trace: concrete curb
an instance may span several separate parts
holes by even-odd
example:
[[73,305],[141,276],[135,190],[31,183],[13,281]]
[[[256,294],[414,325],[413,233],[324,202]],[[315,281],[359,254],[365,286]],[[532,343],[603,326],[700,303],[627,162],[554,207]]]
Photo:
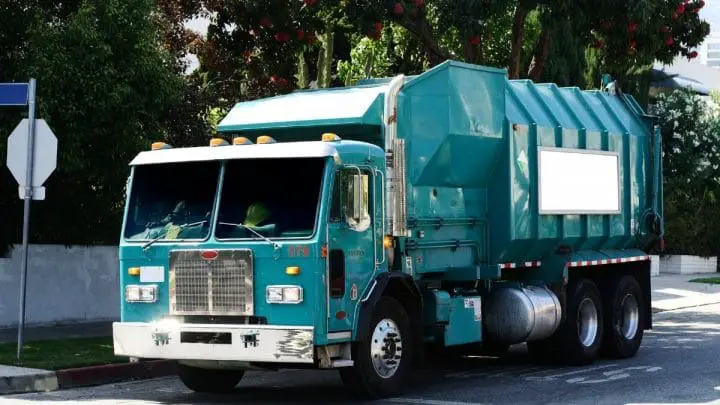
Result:
[[56,371],[56,375],[59,389],[64,389],[107,384],[122,381],[148,379],[173,375],[177,373],[176,361],[166,360],[155,360],[138,362],[85,367],[80,368],[60,370]]
[[0,377],[0,395],[20,393],[39,392],[53,391],[58,389],[58,383],[55,372],[51,371],[30,369],[26,369],[27,371],[11,376],[4,376]]
[[0,377],[0,395],[53,391],[57,390],[107,384],[131,380],[138,380],[155,378],[173,375],[177,374],[177,362],[170,360],[155,360],[132,363],[125,363],[85,367],[53,371],[39,370],[31,370],[12,376]]

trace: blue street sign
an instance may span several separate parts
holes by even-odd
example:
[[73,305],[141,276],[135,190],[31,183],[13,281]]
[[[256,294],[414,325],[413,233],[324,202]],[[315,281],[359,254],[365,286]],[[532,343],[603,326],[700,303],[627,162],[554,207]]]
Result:
[[0,83],[0,106],[23,106],[28,104],[28,95],[29,83]]

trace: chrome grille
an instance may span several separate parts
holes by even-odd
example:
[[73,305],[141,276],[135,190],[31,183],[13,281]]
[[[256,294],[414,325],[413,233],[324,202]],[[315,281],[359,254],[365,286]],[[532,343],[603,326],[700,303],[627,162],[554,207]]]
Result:
[[214,259],[204,259],[201,251],[180,251],[172,252],[170,258],[170,313],[181,315],[253,315],[253,267],[251,251],[247,250],[220,250]]

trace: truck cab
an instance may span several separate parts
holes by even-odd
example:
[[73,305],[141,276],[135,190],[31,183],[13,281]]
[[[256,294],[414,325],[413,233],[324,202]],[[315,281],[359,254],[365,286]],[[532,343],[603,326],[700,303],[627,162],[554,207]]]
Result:
[[[343,368],[353,366],[351,341],[357,340],[361,301],[366,301],[379,274],[386,272],[393,259],[393,244],[385,226],[385,152],[378,144],[341,138],[342,132],[323,132],[320,124],[304,131],[303,140],[285,141],[260,133],[254,139],[236,134],[229,139],[213,138],[207,146],[176,148],[162,142],[154,143],[149,151],[140,152],[131,164],[120,252],[121,283],[123,290],[121,321],[114,325],[115,354],[143,358],[178,359],[180,378],[192,389],[203,392],[230,390],[249,368],[276,369],[284,367]],[[373,348],[393,357],[376,361],[390,374],[400,358],[401,345],[390,337],[397,326],[378,332],[387,340]],[[352,133],[359,129],[342,125]],[[383,88],[373,90],[375,98]],[[368,131],[375,134],[378,125]]]

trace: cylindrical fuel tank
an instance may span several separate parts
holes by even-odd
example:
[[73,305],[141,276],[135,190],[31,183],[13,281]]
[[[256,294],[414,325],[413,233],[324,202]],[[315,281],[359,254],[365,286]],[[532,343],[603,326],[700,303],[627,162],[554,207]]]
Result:
[[529,341],[543,339],[553,334],[561,322],[561,306],[558,298],[553,292],[544,287],[530,285],[526,286],[511,285],[498,287],[493,290],[486,299],[483,306],[483,319],[484,335],[493,340],[513,344]]

